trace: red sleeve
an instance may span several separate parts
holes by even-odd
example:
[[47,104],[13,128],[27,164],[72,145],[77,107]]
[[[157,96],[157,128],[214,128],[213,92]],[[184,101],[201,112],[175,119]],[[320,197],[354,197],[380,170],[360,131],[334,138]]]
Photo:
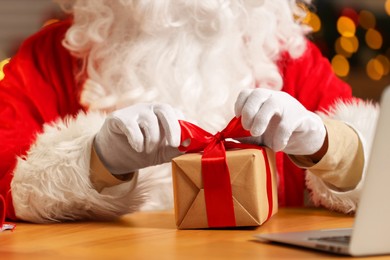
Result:
[[[335,75],[329,62],[315,45],[308,41],[306,50],[300,58],[296,59],[291,58],[287,53],[283,54],[280,60],[279,65],[280,70],[283,77],[283,91],[288,93],[298,100],[310,111],[317,111],[326,112],[336,101],[341,100],[345,101],[353,99],[350,86],[340,79]],[[305,183],[304,171],[293,164],[291,160],[280,151],[277,155],[277,167],[279,174],[280,183],[279,188],[279,200],[281,206],[303,206]]]
[[10,194],[10,186],[13,170],[16,165],[17,156],[23,157],[33,143],[37,134],[42,131],[43,124],[68,115],[75,115],[81,108],[77,98],[79,94],[75,81],[74,73],[75,61],[64,48],[61,43],[65,33],[70,24],[70,21],[56,23],[46,27],[25,41],[21,46],[18,52],[4,68],[5,77],[0,83],[0,138],[1,142],[0,155],[0,194],[6,201],[4,206],[0,201],[0,215],[6,207],[6,218],[15,219],[15,215]]
[[352,98],[352,91],[349,85],[340,79],[335,75],[329,62],[322,54],[318,48],[311,42],[308,41],[306,50],[302,56],[297,59],[293,59],[286,53],[280,63],[280,67],[283,77],[284,83],[283,90],[299,100],[308,110],[313,111],[319,110],[323,112],[338,100],[348,100]]

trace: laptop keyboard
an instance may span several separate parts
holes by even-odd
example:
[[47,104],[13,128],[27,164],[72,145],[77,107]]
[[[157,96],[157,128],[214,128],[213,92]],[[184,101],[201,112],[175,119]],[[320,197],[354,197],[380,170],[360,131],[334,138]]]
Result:
[[344,244],[348,244],[350,241],[351,236],[347,235],[343,236],[333,236],[309,238],[309,240],[326,241],[340,243]]

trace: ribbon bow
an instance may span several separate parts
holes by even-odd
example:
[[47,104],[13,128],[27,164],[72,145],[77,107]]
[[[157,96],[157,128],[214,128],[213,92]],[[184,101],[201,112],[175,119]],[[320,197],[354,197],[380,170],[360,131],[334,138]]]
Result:
[[235,218],[232,191],[229,170],[226,161],[226,149],[230,149],[239,148],[244,149],[253,148],[262,150],[266,161],[267,175],[267,185],[268,195],[268,202],[270,207],[269,216],[271,216],[272,208],[272,186],[270,174],[270,170],[266,153],[261,147],[254,145],[240,143],[226,140],[226,139],[231,138],[247,137],[250,136],[250,132],[244,129],[241,124],[241,119],[234,117],[222,131],[213,135],[197,126],[191,123],[184,121],[179,121],[181,128],[181,143],[184,144],[191,142],[187,146],[181,145],[178,149],[183,152],[203,152],[201,162],[202,176],[205,196],[207,217],[209,227],[221,227],[236,226],[236,222]]

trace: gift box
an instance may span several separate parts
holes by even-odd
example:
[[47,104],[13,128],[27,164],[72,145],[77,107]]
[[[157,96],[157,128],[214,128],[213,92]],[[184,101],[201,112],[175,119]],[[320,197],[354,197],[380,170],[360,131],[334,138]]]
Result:
[[[277,200],[277,190],[275,160],[275,155],[270,149],[258,146],[238,146],[244,149],[234,148],[226,151],[222,149],[223,156],[214,153],[205,160],[205,154],[208,148],[203,152],[192,152],[172,159],[172,169],[176,226],[180,229],[213,228],[255,226],[261,225],[277,212],[278,207]],[[220,157],[224,157],[222,163],[218,161],[218,167],[205,168],[205,164],[211,161],[211,165]],[[214,150],[216,143],[223,143],[224,139],[218,134],[217,141],[211,141]],[[225,163],[226,167],[219,167]]]

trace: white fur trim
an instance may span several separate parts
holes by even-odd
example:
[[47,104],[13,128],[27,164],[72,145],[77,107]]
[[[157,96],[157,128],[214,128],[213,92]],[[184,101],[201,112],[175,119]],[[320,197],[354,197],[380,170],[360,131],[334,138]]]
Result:
[[174,208],[173,197],[172,174],[171,162],[166,164],[154,166],[139,170],[139,181],[142,182],[147,181],[149,186],[150,190],[148,194],[148,201],[144,204],[142,206],[140,210],[144,211],[157,210],[166,210]]
[[105,116],[98,113],[80,114],[76,117],[58,121],[53,124],[44,126],[44,132],[38,136],[36,141],[25,158],[19,158],[11,185],[16,216],[22,220],[41,223],[55,221],[85,219],[108,219],[138,210],[145,199],[147,185],[141,183],[136,180],[106,189],[99,193],[93,188],[89,178],[89,168],[91,147],[94,136],[103,124]]
[[308,187],[312,192],[312,199],[315,205],[322,205],[332,210],[339,211],[345,213],[351,213],[355,211],[360,197],[362,185],[364,182],[366,167],[375,131],[376,122],[379,114],[379,107],[374,103],[362,101],[355,101],[347,103],[339,102],[329,111],[329,115],[321,114],[323,118],[329,118],[343,121],[356,131],[362,143],[364,152],[365,164],[362,175],[362,178],[358,185],[352,190],[340,192],[333,189],[326,185],[320,178],[308,171],[307,170],[306,181]]

